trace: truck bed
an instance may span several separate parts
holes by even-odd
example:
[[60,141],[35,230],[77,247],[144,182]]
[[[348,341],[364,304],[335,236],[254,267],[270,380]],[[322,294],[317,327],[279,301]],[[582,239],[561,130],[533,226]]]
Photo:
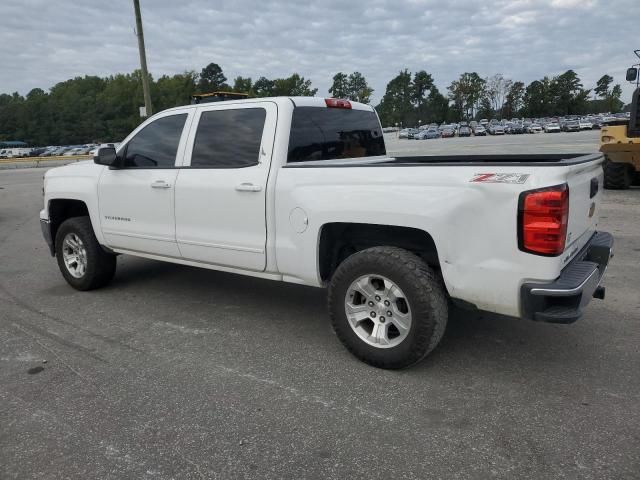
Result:
[[483,165],[520,165],[525,164],[535,166],[564,166],[590,162],[602,156],[600,153],[587,154],[579,153],[572,154],[521,154],[499,155],[457,155],[435,156],[403,156],[395,157],[386,162],[382,162],[382,165],[409,166],[436,164],[440,166],[466,166],[482,164]]
[[286,164],[282,168],[317,168],[366,167],[387,167],[400,166],[404,167],[421,166],[524,166],[557,167],[577,165],[604,159],[602,153],[597,152],[589,154],[580,153],[568,154],[521,154],[499,155],[446,155],[412,156],[382,157],[371,157],[348,159],[321,160]]

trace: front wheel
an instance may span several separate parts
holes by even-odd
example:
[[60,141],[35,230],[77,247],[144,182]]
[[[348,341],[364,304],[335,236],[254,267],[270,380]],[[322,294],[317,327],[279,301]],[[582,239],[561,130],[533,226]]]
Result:
[[60,225],[56,234],[55,245],[56,256],[59,268],[64,278],[73,288],[83,291],[99,288],[109,283],[115,274],[116,264],[116,256],[105,251],[98,242],[95,236],[89,217],[70,217]]
[[375,367],[393,369],[405,368],[419,362],[435,348],[443,336],[448,318],[447,301],[442,281],[427,264],[413,253],[396,247],[374,247],[355,253],[342,262],[333,276],[329,289],[329,310],[333,328],[340,340],[350,352],[363,361]]

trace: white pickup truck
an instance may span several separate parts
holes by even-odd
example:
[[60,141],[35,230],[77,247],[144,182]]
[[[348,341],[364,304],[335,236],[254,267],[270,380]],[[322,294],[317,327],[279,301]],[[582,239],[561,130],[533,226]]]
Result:
[[450,305],[539,321],[569,323],[578,319],[591,297],[605,297],[600,282],[612,252],[612,235],[597,230],[603,175],[601,154],[428,157],[387,157],[380,123],[372,106],[336,99],[289,97],[229,101],[173,108],[152,116],[132,132],[117,149],[101,148],[94,160],[52,169],[45,175],[41,228],[65,280],[75,289],[88,290],[103,286],[114,278],[118,253],[317,287],[328,287],[329,312],[336,335],[354,355],[373,366],[399,369],[416,363],[434,349],[444,333]]

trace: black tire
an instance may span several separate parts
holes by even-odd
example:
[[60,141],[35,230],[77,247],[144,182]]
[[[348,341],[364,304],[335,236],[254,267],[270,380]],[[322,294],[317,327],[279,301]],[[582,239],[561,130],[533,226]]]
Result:
[[[55,241],[55,252],[59,268],[66,281],[74,288],[81,291],[96,289],[107,285],[113,278],[116,268],[116,255],[106,252],[96,240],[89,216],[70,218],[64,221],[57,230]],[[77,278],[69,271],[63,257],[63,241],[68,234],[75,234],[82,242],[86,255],[86,269],[81,277]]]
[[630,165],[625,163],[613,162],[607,160],[604,165],[604,187],[607,189],[611,189],[622,190],[627,189],[631,186],[634,175],[633,167]]
[[[334,331],[345,347],[358,358],[366,363],[378,368],[395,369],[405,368],[417,363],[429,354],[439,343],[444,333],[448,317],[448,304],[442,280],[426,263],[413,253],[397,247],[374,247],[353,254],[341,263],[332,277],[328,294],[329,313]],[[345,309],[345,298],[353,281],[364,275],[381,275],[395,283],[405,295],[412,315],[412,322],[406,337],[398,345],[388,348],[381,348],[370,345],[359,337],[349,323]]]

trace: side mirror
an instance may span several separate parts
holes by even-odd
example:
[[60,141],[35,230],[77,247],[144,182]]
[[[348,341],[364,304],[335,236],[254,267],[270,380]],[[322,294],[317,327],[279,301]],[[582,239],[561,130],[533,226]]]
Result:
[[104,147],[99,149],[96,156],[94,156],[94,163],[111,167],[117,166],[117,159],[116,152],[115,148],[109,147]]
[[627,69],[626,74],[626,80],[631,82],[636,81],[636,80],[638,76],[638,68],[632,67]]

